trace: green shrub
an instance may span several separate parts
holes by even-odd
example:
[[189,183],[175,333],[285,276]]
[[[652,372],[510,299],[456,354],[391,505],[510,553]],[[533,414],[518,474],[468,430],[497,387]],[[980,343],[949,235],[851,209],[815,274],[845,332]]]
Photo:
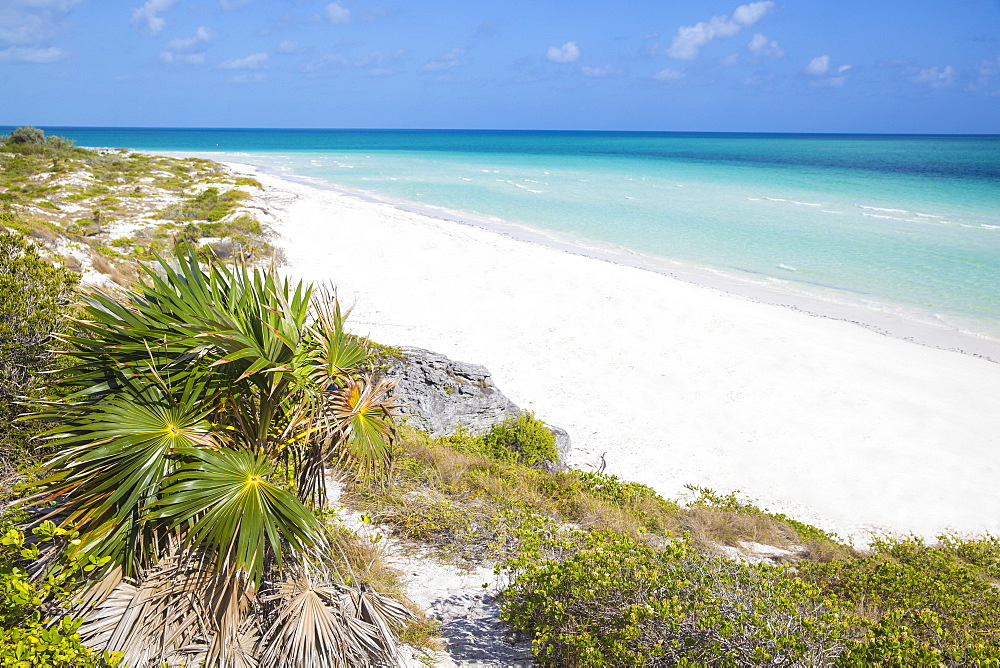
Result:
[[4,143],[9,145],[22,144],[29,144],[40,145],[44,144],[46,139],[44,131],[38,128],[27,126],[23,126],[17,128],[6,137]]
[[[43,616],[42,607],[56,605],[66,598],[65,583],[73,578],[80,569],[79,564],[71,564],[62,570],[37,581],[31,579],[25,567],[39,557],[39,542],[76,539],[75,535],[57,527],[50,521],[35,529],[34,541],[29,541],[21,531],[8,527],[0,538],[0,665],[15,668],[86,668],[118,665],[118,658],[109,654],[102,655],[84,646],[78,633],[82,620],[67,617],[57,618]],[[88,564],[83,570],[93,570],[94,564]]]
[[674,542],[657,550],[612,532],[579,533],[544,540],[505,564],[515,575],[512,585],[501,595],[502,617],[533,640],[533,652],[542,666],[711,665],[817,665],[841,654],[856,623],[836,602],[821,600],[819,589],[791,576],[784,567],[749,564],[700,554],[684,542]]
[[186,225],[183,234],[186,239],[193,240],[208,237],[217,237],[224,238],[237,236],[260,235],[262,231],[259,221],[249,215],[245,214],[225,222],[191,222]]
[[0,233],[0,459],[9,464],[22,462],[26,456],[26,439],[37,430],[30,425],[13,421],[19,411],[17,403],[22,398],[35,396],[41,389],[41,373],[52,366],[55,356],[50,347],[51,336],[62,328],[66,312],[79,276],[62,267],[53,265],[40,256],[36,247],[17,233]]
[[209,187],[197,195],[187,199],[182,203],[163,212],[160,217],[181,220],[202,220],[212,222],[219,221],[233,211],[240,201],[249,197],[247,192],[239,190],[231,190],[221,193],[217,187]]
[[485,449],[490,455],[500,461],[521,463],[528,466],[547,461],[555,461],[559,458],[555,446],[555,436],[547,427],[530,412],[523,412],[509,418],[494,426],[483,438]]
[[869,637],[854,644],[843,658],[843,666],[878,663],[885,665],[1000,665],[1000,627],[996,614],[1000,607],[1000,593],[994,579],[1000,559],[1000,543],[990,536],[972,541],[943,536],[937,545],[926,545],[920,538],[882,539],[874,542],[870,554],[854,560],[839,560],[824,564],[803,564],[800,570],[802,577],[817,585],[829,596],[835,596],[853,605],[869,621]]
[[258,180],[251,177],[237,176],[234,181],[234,184],[238,186],[250,186],[255,187],[259,189],[263,189],[262,184]]
[[23,126],[17,128],[8,135],[0,137],[0,150],[27,155],[49,157],[65,157],[91,154],[88,151],[75,147],[73,141],[64,137],[56,136],[46,136],[43,130],[28,126]]

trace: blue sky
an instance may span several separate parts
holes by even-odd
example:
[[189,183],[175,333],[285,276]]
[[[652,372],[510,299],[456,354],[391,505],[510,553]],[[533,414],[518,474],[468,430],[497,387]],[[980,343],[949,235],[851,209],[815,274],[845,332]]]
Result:
[[826,2],[795,0],[672,2],[482,0],[478,2],[345,0],[0,0],[0,124],[183,127],[481,128],[805,132],[1000,133],[1000,0],[877,0]]

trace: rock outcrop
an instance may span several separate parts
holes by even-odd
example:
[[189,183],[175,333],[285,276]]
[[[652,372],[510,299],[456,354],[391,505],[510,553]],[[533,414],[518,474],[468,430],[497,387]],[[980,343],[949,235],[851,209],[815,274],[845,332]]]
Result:
[[[517,415],[522,411],[496,387],[488,370],[484,366],[451,360],[446,356],[419,348],[403,347],[402,357],[392,361],[384,376],[397,381],[395,393],[399,398],[401,414],[408,425],[434,436],[451,435],[460,427],[469,433],[477,435],[484,434],[508,417]],[[570,438],[565,430],[546,424],[556,437],[556,447],[562,459],[570,450]]]

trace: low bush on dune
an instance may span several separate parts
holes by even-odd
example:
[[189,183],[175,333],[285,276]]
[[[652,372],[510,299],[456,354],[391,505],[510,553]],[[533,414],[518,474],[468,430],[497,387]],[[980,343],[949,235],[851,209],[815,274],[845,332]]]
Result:
[[[276,252],[267,240],[268,232],[247,207],[250,194],[238,186],[262,187],[256,179],[231,176],[220,164],[197,158],[177,159],[109,149],[85,150],[66,138],[46,135],[38,128],[22,127],[0,138],[0,227],[22,233],[54,247],[58,239],[63,250],[92,256],[94,268],[126,288],[138,278],[137,261],[151,261],[178,246],[196,248],[201,256],[252,263],[265,261]],[[133,227],[128,236],[120,236],[123,226]]]
[[533,639],[533,651],[542,666],[696,665],[816,665],[826,663],[843,653],[852,635],[851,619],[836,600],[824,600],[820,588],[788,575],[786,568],[762,564],[753,564],[702,554],[682,539],[656,549],[614,532],[573,532],[527,543],[521,555],[504,563],[515,579],[502,595],[503,617],[517,629]]
[[0,136],[0,149],[7,152],[28,155],[48,157],[64,157],[87,154],[87,152],[74,146],[74,142],[64,137],[56,136],[46,136],[43,130],[28,126],[23,126],[17,128],[8,135]]
[[[0,232],[0,485],[19,468],[28,465],[33,459],[28,443],[29,438],[40,431],[39,423],[16,420],[18,415],[26,410],[21,403],[39,399],[45,391],[45,373],[56,365],[56,356],[50,344],[54,334],[65,329],[65,321],[78,279],[77,275],[44,259],[35,244],[18,234]],[[0,489],[0,501],[5,495],[4,490]]]
[[962,540],[943,537],[933,546],[914,538],[877,541],[868,555],[822,563],[803,561],[790,565],[751,564],[701,553],[684,539],[655,548],[613,532],[585,533],[574,531],[523,542],[521,554],[503,563],[513,580],[502,596],[503,618],[532,640],[535,654],[542,666],[705,665],[740,666],[776,665],[905,666],[913,665],[982,666],[1000,663],[1000,630],[995,615],[1000,598],[995,577],[1000,558],[997,539]]
[[[648,487],[601,473],[570,470],[551,472],[519,464],[509,455],[494,456],[484,438],[462,434],[436,439],[408,431],[399,442],[389,486],[382,488],[354,486],[346,500],[401,535],[434,547],[460,562],[494,559],[510,583],[501,598],[504,619],[532,643],[541,666],[702,665],[739,666],[788,665],[987,665],[1000,660],[1000,626],[991,617],[1000,604],[1000,540],[944,537],[931,546],[914,538],[876,541],[868,552],[858,552],[817,528],[762,509],[736,496],[697,487],[685,506],[662,498]],[[751,563],[719,555],[719,545],[739,545],[750,541],[789,547],[785,564]]]
[[548,461],[554,461],[559,458],[555,446],[555,435],[529,412],[524,412],[508,418],[493,427],[481,440],[485,449],[494,459],[506,462],[515,462],[529,466]]
[[1000,573],[1000,539],[989,536],[972,540],[943,536],[930,546],[917,537],[875,540],[869,553],[854,559],[837,560],[824,564],[804,564],[797,575],[820,588],[826,596],[848,603],[860,621],[864,636],[849,647],[839,660],[842,665],[1000,665],[1000,624],[995,613],[1000,609],[1000,593],[997,578]]
[[513,553],[526,528],[542,521],[569,523],[595,529],[614,529],[633,536],[654,540],[679,529],[679,506],[660,497],[648,487],[623,481],[610,475],[572,470],[548,471],[518,463],[516,453],[495,453],[496,443],[487,443],[488,436],[473,436],[461,432],[449,437],[433,439],[419,433],[403,430],[388,486],[379,488],[356,485],[348,492],[347,503],[371,514],[374,521],[391,525],[401,535],[436,546],[462,561],[503,558]]

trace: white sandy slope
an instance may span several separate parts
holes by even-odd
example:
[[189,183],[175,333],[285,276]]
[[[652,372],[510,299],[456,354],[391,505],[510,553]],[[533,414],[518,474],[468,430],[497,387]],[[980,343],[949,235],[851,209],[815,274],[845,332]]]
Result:
[[767,507],[864,543],[870,532],[912,533],[932,537],[943,531],[965,533],[1000,532],[1000,364],[882,336],[859,326],[744,299],[647,271],[571,254],[467,225],[426,216],[264,174],[254,174],[266,185],[265,208],[273,215],[292,275],[314,281],[333,281],[344,301],[355,303],[353,330],[386,344],[418,346],[489,367],[499,388],[519,405],[568,430],[574,442],[569,464],[586,470],[606,452],[607,472],[647,484],[671,499],[685,495],[685,483],[710,487],[721,492],[739,491]]

